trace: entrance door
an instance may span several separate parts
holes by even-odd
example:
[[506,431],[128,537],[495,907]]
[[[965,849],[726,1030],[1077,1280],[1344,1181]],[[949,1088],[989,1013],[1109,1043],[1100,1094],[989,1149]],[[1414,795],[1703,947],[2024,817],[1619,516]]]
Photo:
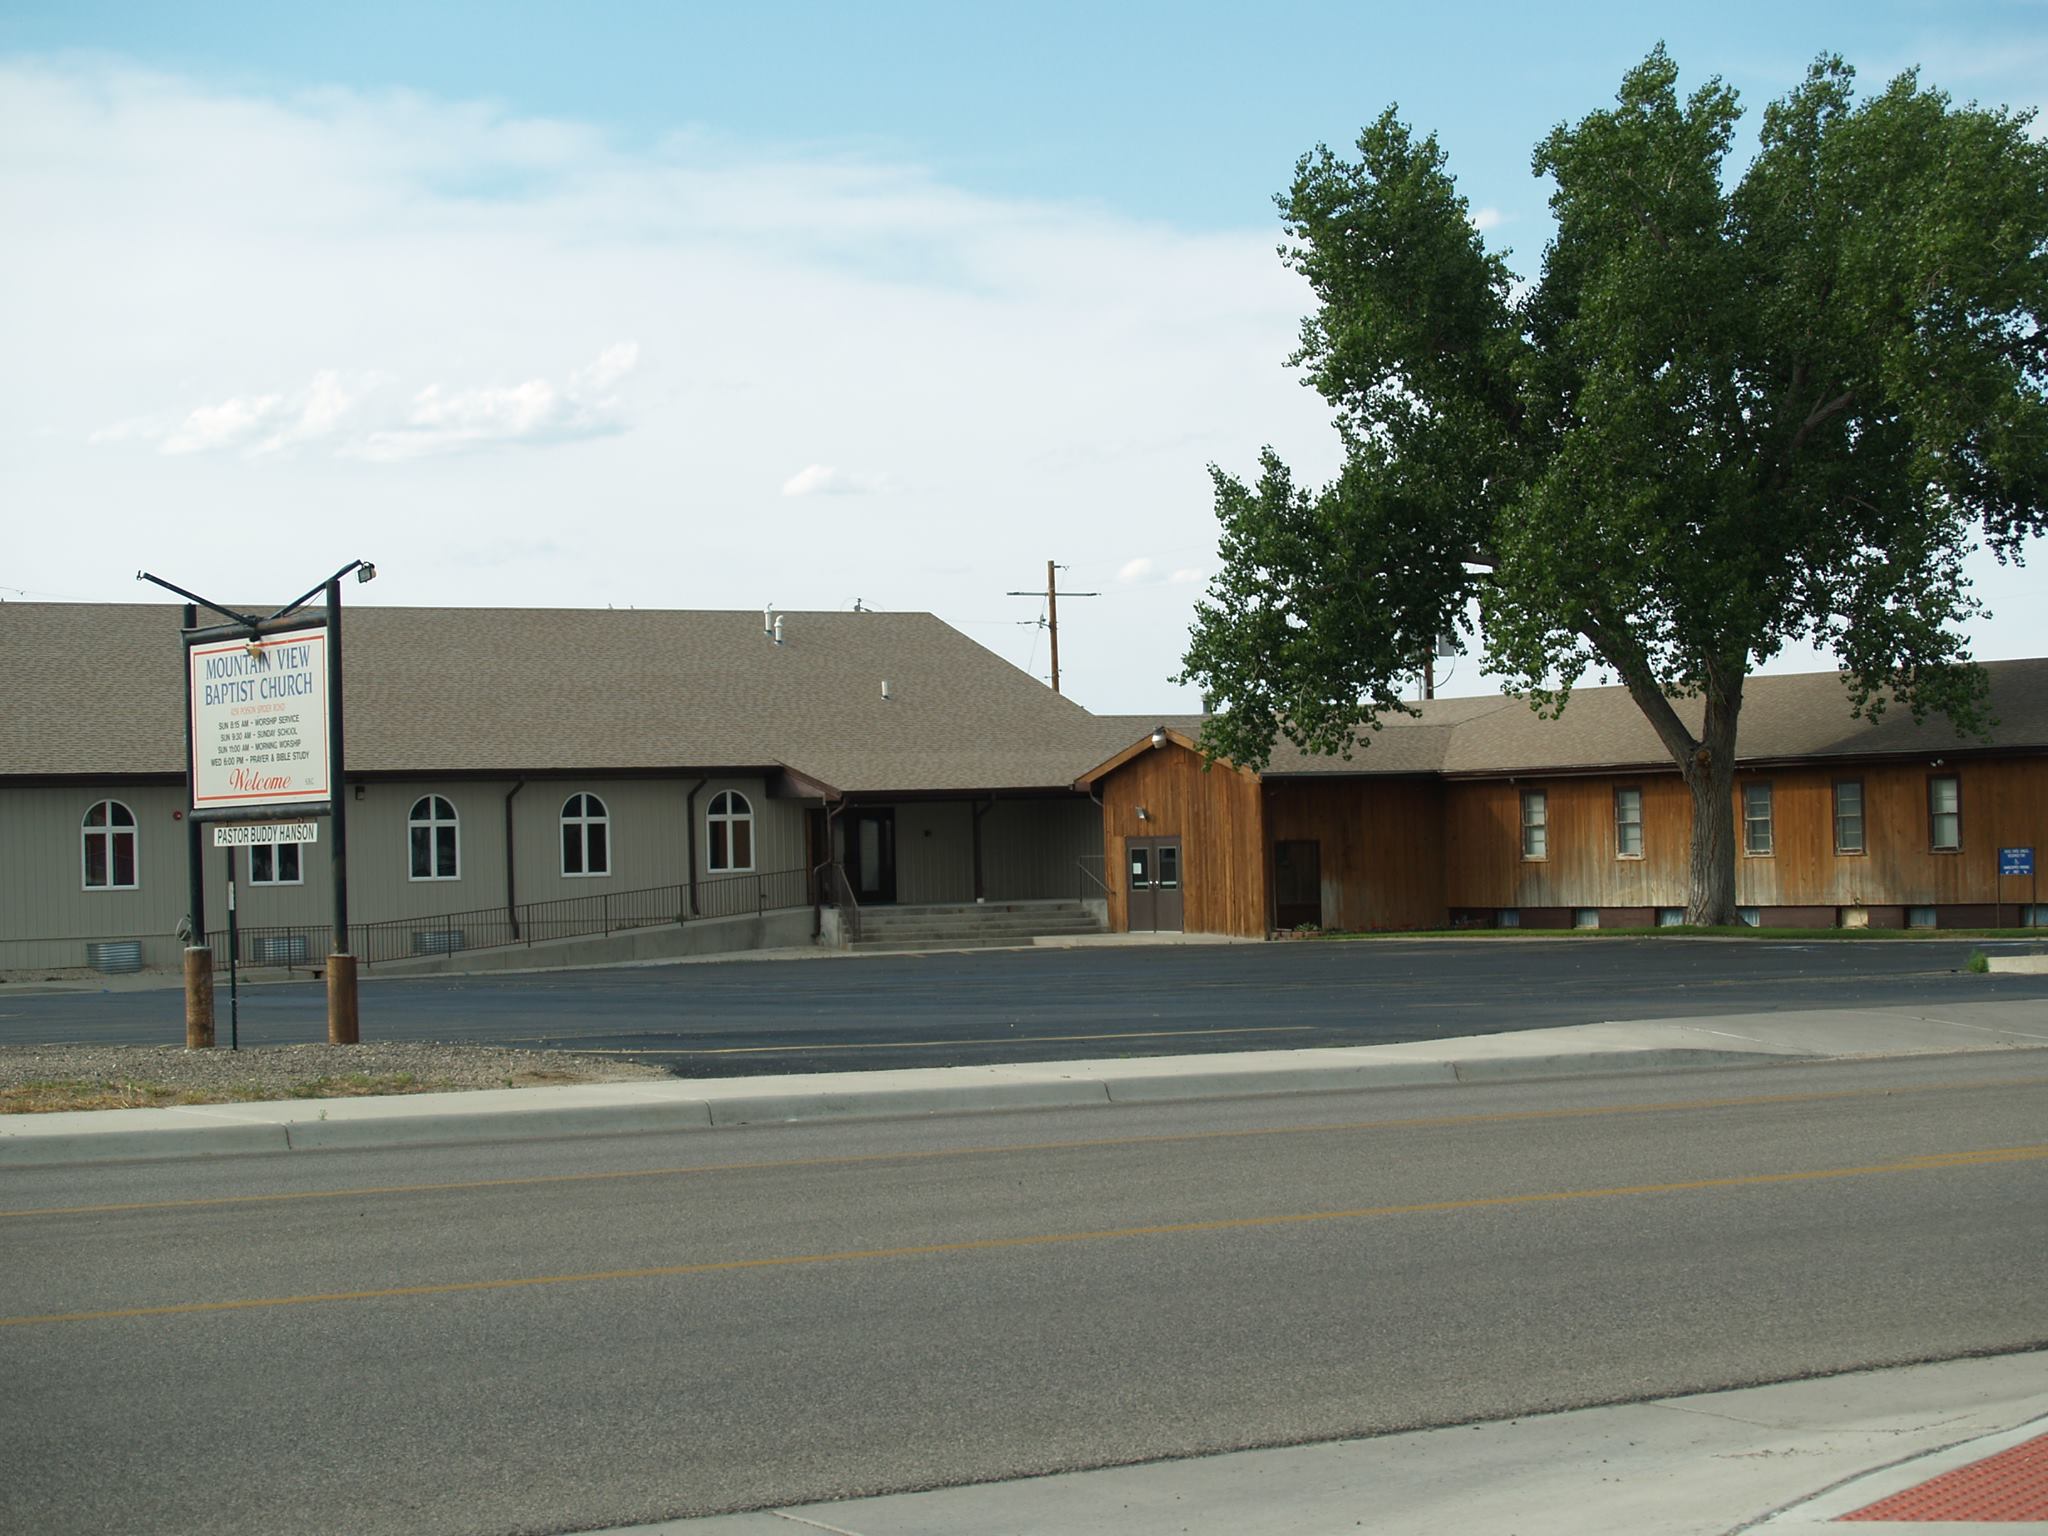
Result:
[[896,870],[893,808],[856,809],[847,830],[847,866],[858,902],[864,905],[893,903],[896,899]]
[[1175,838],[1131,838],[1126,841],[1127,927],[1131,932],[1176,932],[1184,929],[1184,908],[1182,884],[1181,839]]
[[1320,846],[1318,841],[1276,841],[1274,878],[1276,926],[1283,931],[1309,926],[1323,927],[1320,875]]

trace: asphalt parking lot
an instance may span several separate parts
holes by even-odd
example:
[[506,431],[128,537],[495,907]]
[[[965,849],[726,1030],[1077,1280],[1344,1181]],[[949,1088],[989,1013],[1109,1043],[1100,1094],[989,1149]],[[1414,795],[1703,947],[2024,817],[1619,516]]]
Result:
[[[1730,941],[1645,939],[1514,939],[1057,949],[795,959],[365,982],[362,994],[363,1037],[610,1051],[694,1076],[992,1063],[1413,1041],[1605,1021],[1831,1008],[2039,998],[2048,1021],[2048,976],[1968,973],[1973,949],[2048,949],[1959,941]],[[0,1043],[182,1044],[182,996],[174,989],[44,994],[16,985],[0,990]],[[243,988],[239,1038],[247,1046],[324,1040],[324,988],[308,980]],[[220,1043],[229,1037],[226,986],[218,1003]]]

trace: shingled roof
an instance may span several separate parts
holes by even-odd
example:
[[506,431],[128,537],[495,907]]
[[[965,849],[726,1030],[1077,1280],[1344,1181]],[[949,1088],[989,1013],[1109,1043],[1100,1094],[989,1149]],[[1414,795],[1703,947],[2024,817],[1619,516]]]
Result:
[[[1616,686],[1575,689],[1560,719],[1543,719],[1523,700],[1498,697],[1444,699],[1413,705],[1414,715],[1384,717],[1381,729],[1362,733],[1349,758],[1306,753],[1284,740],[1277,742],[1264,777],[1441,774],[1455,777],[1671,767],[1671,757],[1626,689]],[[1852,719],[1844,683],[1836,672],[1750,677],[1738,726],[1737,760],[1752,763],[1893,757],[1977,750],[2048,752],[2048,658],[1985,663],[1994,725],[1989,739],[1961,736],[1947,718],[1933,714],[1917,724],[1908,710],[1894,704],[1878,719]],[[1697,699],[1676,701],[1679,714],[1696,731],[1704,706]]]
[[[785,612],[782,645],[767,637],[760,612],[361,607],[344,610],[349,770],[362,773],[626,771],[787,767],[838,792],[1063,789],[1127,735],[1126,722],[1092,715],[928,613]],[[180,609],[172,604],[0,604],[0,775],[182,774]]]
[[[859,794],[1064,790],[1161,724],[1195,738],[1200,716],[1093,715],[928,613],[787,612],[778,647],[756,611],[360,608],[346,610],[349,766],[352,773],[575,773],[788,768],[830,790]],[[0,777],[183,776],[179,606],[151,604],[0,604]],[[1277,745],[1266,775],[1480,775],[1667,767],[1669,757],[1624,688],[1578,689],[1560,720],[1542,720],[1523,701],[1498,697],[1434,700],[1366,735],[1349,760]],[[1877,720],[1853,720],[1837,674],[1753,677],[1746,687],[1737,756],[1751,762],[1940,754],[1985,747],[1936,716],[1918,724],[1896,707]],[[1987,663],[1997,750],[2048,751],[2048,659]],[[1696,720],[1697,700],[1678,706]]]

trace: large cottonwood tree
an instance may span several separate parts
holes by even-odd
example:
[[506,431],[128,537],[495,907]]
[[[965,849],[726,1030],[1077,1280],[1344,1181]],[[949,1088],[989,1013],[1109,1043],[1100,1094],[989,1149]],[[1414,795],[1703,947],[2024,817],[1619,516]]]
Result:
[[1746,676],[1793,641],[1832,647],[1855,708],[1943,712],[1964,731],[1984,728],[1985,679],[1969,659],[1966,625],[1982,611],[1961,570],[1979,543],[2009,561],[2048,526],[2048,156],[2025,114],[1956,105],[1909,74],[1859,102],[1848,67],[1829,56],[1763,115],[1758,152],[1736,178],[1727,163],[1740,114],[1735,93],[1716,79],[1681,100],[1677,68],[1661,47],[1625,77],[1615,106],[1553,131],[1534,151],[1535,174],[1552,177],[1556,233],[1528,287],[1479,238],[1434,137],[1417,139],[1391,109],[1363,132],[1353,162],[1321,149],[1303,158],[1281,206],[1291,240],[1282,251],[1318,301],[1293,361],[1332,405],[1346,460],[1335,482],[1302,488],[1269,449],[1255,483],[1214,471],[1224,566],[1198,610],[1183,674],[1216,702],[1207,748],[1257,767],[1280,735],[1313,752],[1367,750],[1375,717],[1402,708],[1400,689],[1435,636],[1458,629],[1476,602],[1488,666],[1550,713],[1591,668],[1624,682],[1692,789],[1690,923],[1734,921],[1734,747]]

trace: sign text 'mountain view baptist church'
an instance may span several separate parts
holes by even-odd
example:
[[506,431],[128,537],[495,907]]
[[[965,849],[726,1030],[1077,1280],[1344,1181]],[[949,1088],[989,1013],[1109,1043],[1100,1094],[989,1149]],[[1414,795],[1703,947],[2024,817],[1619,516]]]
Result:
[[329,801],[327,630],[316,627],[266,635],[258,642],[231,639],[189,647],[189,705],[192,728],[192,792],[194,812],[231,812]]

